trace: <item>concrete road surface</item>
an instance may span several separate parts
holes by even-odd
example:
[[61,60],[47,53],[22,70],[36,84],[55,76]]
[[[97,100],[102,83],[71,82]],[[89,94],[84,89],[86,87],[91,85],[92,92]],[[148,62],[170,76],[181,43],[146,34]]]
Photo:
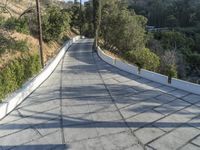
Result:
[[177,149],[184,150],[200,150],[200,96],[192,94],[156,83],[122,71],[114,67],[109,65],[100,59],[97,54],[92,52],[92,40],[88,39],[84,39],[76,42],[68,51],[52,75],[15,110],[0,122],[0,150],[5,150],[9,149],[16,150],[103,150],[140,150],[145,149],[152,150],[156,149],[161,150],[173,150]]

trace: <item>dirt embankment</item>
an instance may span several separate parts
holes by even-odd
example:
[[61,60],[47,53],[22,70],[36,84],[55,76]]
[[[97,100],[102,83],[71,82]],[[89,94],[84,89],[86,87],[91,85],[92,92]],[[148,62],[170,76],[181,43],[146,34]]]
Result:
[[[0,0],[0,16],[2,16],[6,19],[13,17],[17,18],[25,11],[29,8],[35,8],[35,0]],[[38,39],[34,36],[16,32],[17,31],[8,31],[2,28],[0,28],[0,35],[7,37],[8,39],[12,39],[16,41],[22,40],[27,42],[27,44],[30,53],[39,53],[39,48]],[[11,49],[13,50],[7,50],[3,53],[0,54],[0,68],[2,68],[12,60],[16,59],[20,57],[21,57],[24,52],[22,52],[16,49]],[[57,42],[52,42],[48,43],[43,43],[43,45],[44,61],[46,62],[56,54],[62,45]],[[44,9],[47,3],[58,2],[55,0],[42,0],[41,3],[41,8]],[[74,32],[69,31],[64,34],[68,37],[71,38],[75,36]]]
[[15,17],[19,17],[24,11],[30,7],[36,6],[35,5],[35,0],[1,0],[0,3],[0,9],[4,11],[1,11],[1,15],[5,17],[6,18],[8,18],[12,16]]
[[[22,13],[30,8],[35,9],[36,9],[36,4],[35,0],[0,0],[0,11],[1,15],[2,15],[6,18],[12,17],[16,17],[18,18]],[[63,1],[53,0],[42,0],[40,1],[41,5],[41,9],[42,9],[49,5],[56,5],[62,8],[67,8],[68,6],[68,4]]]
[[[38,39],[30,35],[28,35],[20,33],[13,31],[14,32],[8,31],[6,31],[2,29],[0,29],[0,33],[1,33],[5,36],[13,39],[17,41],[22,40],[26,41],[27,43],[28,48],[30,53],[39,53],[39,48]],[[47,62],[47,61],[58,53],[58,51],[62,45],[57,42],[52,42],[48,43],[43,43],[43,47],[44,61]],[[16,59],[20,57],[21,57],[24,52],[21,52],[17,50],[13,49],[13,50],[6,51],[6,52],[0,55],[0,68],[4,67],[4,66],[12,60]],[[68,31],[67,33],[66,33],[69,38],[76,36],[73,32]]]

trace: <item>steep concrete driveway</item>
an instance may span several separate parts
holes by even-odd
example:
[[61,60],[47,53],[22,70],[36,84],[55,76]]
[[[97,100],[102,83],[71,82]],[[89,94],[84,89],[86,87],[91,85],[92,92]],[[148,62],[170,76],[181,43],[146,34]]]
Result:
[[94,53],[92,53],[92,41],[87,39],[79,41],[71,47],[50,78],[44,83],[33,93],[14,111],[0,122],[0,150],[10,149],[25,150],[62,150],[66,149],[79,150],[134,150],[147,149],[174,150],[172,149],[196,150],[200,150],[200,96],[195,95],[168,87],[127,73],[119,70],[105,63]]

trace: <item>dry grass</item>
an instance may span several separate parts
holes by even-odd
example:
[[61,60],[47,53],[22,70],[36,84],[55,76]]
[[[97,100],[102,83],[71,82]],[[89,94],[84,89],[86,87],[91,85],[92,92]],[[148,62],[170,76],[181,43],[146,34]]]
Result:
[[132,64],[133,64],[133,63],[129,61],[124,59],[123,57],[108,50],[104,49],[103,48],[103,52],[109,56],[115,59],[120,60],[127,63]]
[[[35,0],[0,0],[0,6],[6,6],[6,7],[9,11],[13,17],[18,17],[26,10],[31,7],[35,7],[36,3]],[[40,1],[41,5],[41,9],[43,10],[48,4],[53,5],[57,5],[61,7],[61,8],[65,8],[69,6],[66,3],[60,2],[56,0],[42,0]],[[10,16],[10,14],[6,12],[4,13],[0,14],[6,18],[9,18]]]
[[[0,5],[1,6],[6,6],[6,7],[14,17],[19,17],[20,14],[26,10],[26,9],[35,5],[35,0],[1,0]],[[5,18],[9,18],[10,16],[10,14],[8,13],[2,13],[1,15],[5,17]]]
[[[13,38],[18,41],[19,40],[26,40],[29,50],[30,53],[39,53],[39,48],[38,39],[30,35],[28,35],[16,32],[12,32],[1,30],[0,31],[1,32],[3,32],[3,35],[9,37]],[[59,49],[62,46],[59,43],[55,42],[51,42],[49,43],[43,43],[43,47],[44,59],[45,63],[50,59],[57,54]],[[23,52],[20,52],[16,50],[12,50],[14,51],[8,51],[4,53],[0,56],[0,68],[4,67],[7,64],[12,60],[16,59],[22,56]],[[66,33],[69,38],[76,36],[75,35],[75,34],[69,31]]]
[[[26,9],[30,7],[35,6],[35,0],[0,0],[0,6],[7,6],[5,7],[9,10],[13,17],[19,17],[21,13],[23,13]],[[21,40],[26,40],[29,50],[30,53],[39,53],[39,48],[38,39],[34,37],[33,36],[11,31],[6,31],[2,29],[0,29],[0,33],[1,33],[6,37],[10,38],[14,38],[16,41]],[[61,46],[58,42],[52,42],[48,43],[43,43],[43,51],[44,59],[45,63],[56,54]],[[12,60],[16,59],[22,56],[23,52],[18,51],[13,49],[12,51],[7,51],[4,53],[0,55],[0,68],[2,68]],[[64,34],[66,35],[70,38],[76,36],[76,35],[74,32],[68,31]],[[9,13],[2,13],[2,11],[0,15],[6,17],[4,18],[8,18],[11,17]]]

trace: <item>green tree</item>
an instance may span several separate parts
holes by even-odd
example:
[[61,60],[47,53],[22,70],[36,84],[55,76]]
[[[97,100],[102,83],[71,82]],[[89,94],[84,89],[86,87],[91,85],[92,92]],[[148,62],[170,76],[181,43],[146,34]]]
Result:
[[190,68],[189,66],[189,74],[196,74],[198,77],[200,74],[200,54],[196,53],[192,53],[188,54],[187,60],[189,64]]
[[175,2],[174,0],[172,7],[173,7],[172,9],[175,16],[179,21],[179,25],[182,27],[185,27],[190,25],[192,21],[191,19],[194,10],[191,8],[192,0],[176,0]]
[[166,25],[169,27],[177,27],[178,26],[178,22],[177,18],[173,15],[169,15],[166,20]]
[[84,15],[83,13],[84,18],[83,27],[83,35],[85,35],[87,37],[94,37],[94,30],[93,15],[93,6],[91,2],[87,3],[85,6],[85,10],[83,11]]
[[75,4],[77,5],[74,5],[71,7],[67,9],[67,11],[71,17],[71,22],[70,23],[71,27],[78,28],[80,27],[80,22],[81,24],[80,19],[80,9],[79,5]]
[[16,19],[18,18],[10,17],[12,18],[8,18],[3,25],[6,29],[11,30],[16,30],[18,32],[26,34],[29,34],[29,32],[28,19],[26,18],[22,18]]
[[70,16],[65,10],[61,10],[59,7],[53,6],[49,6],[46,11],[46,12],[42,17],[43,23],[42,21],[43,33],[43,39],[48,42],[54,40],[56,41],[62,38],[63,36],[64,31],[67,31],[70,27]]
[[162,0],[153,0],[149,2],[149,5],[147,9],[148,10],[149,20],[149,24],[157,27],[161,27],[165,26],[165,20],[167,15],[166,6],[165,2]]
[[186,35],[179,32],[178,32],[168,31],[170,32],[165,32],[161,33],[161,42],[164,48],[164,49],[169,50],[179,50],[191,48],[194,46],[194,42],[193,39],[186,37]]
[[139,68],[143,68],[149,70],[156,71],[160,64],[160,60],[158,56],[156,54],[152,52],[147,48],[144,48],[140,50],[134,50],[129,52],[129,59],[136,64]]
[[109,4],[104,5],[102,11],[102,12],[101,35],[104,40],[106,48],[107,46],[111,50],[116,50],[123,53],[124,54],[128,51],[132,50],[141,49],[145,47],[145,31],[144,29],[147,21],[145,17],[137,15],[133,12],[131,12],[127,9],[124,7],[120,8],[118,3],[114,3],[113,5]]
[[199,54],[200,52],[200,34],[195,34],[195,45],[194,50],[198,52]]

